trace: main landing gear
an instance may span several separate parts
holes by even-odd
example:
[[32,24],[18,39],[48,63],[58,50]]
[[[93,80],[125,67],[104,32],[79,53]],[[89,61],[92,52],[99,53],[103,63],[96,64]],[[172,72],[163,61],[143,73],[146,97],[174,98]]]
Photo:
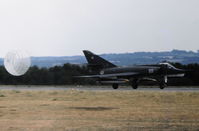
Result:
[[[159,83],[159,87],[160,89],[164,89],[167,85],[167,76],[162,77],[164,78],[156,79],[150,79]],[[140,80],[141,79],[136,79],[138,78],[131,80],[131,85],[133,89],[137,89],[138,88],[138,84]],[[112,85],[113,89],[118,89],[119,85],[118,83],[113,83]]]
[[133,89],[137,89],[138,87],[138,79],[134,79],[131,84],[131,85]]
[[118,89],[118,84],[114,83],[115,84],[112,84],[113,89]]
[[[138,87],[138,79],[134,79],[133,81],[132,79],[131,85],[133,89],[137,89]],[[113,84],[112,85],[113,89],[118,89],[119,85],[120,84],[115,83]]]

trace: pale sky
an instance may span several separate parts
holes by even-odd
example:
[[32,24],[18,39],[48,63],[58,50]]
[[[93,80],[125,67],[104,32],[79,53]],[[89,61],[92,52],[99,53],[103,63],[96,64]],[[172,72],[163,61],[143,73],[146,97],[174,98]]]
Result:
[[4,57],[7,51],[18,49],[28,51],[33,56],[57,56],[82,55],[82,50],[87,49],[99,54],[104,53],[120,53],[142,51],[168,51],[175,49],[191,50],[195,51],[199,49],[199,0],[30,0],[1,0],[0,3],[0,57]]

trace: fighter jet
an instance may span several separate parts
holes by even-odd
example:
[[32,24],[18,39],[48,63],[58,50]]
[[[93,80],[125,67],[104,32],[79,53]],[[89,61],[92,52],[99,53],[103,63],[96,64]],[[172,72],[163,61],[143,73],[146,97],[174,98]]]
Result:
[[160,89],[164,89],[167,85],[168,79],[170,77],[183,77],[185,72],[184,70],[176,68],[170,64],[168,63],[162,63],[151,65],[139,65],[124,67],[120,67],[91,52],[87,50],[83,50],[83,52],[86,58],[88,63],[88,68],[92,71],[92,75],[79,76],[79,77],[86,78],[95,78],[99,83],[104,84],[112,84],[113,89],[118,89],[119,85],[122,84],[129,84],[131,85],[133,89],[137,89],[139,84],[141,80],[149,80],[158,82]]

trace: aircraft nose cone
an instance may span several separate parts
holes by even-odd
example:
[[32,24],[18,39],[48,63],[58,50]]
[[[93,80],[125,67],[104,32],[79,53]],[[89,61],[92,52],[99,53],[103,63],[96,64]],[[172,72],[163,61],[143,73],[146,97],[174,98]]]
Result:
[[174,71],[178,74],[185,74],[187,71],[183,69],[177,69]]
[[185,73],[185,70],[181,69],[176,69],[177,72],[181,73]]

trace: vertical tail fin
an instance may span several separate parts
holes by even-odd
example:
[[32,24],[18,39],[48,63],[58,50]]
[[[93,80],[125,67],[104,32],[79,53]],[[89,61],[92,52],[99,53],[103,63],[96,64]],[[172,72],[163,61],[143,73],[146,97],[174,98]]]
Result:
[[92,68],[96,70],[106,68],[110,68],[115,67],[117,66],[113,64],[97,55],[96,55],[93,53],[89,51],[85,50],[83,50],[83,52],[88,62],[88,65]]

